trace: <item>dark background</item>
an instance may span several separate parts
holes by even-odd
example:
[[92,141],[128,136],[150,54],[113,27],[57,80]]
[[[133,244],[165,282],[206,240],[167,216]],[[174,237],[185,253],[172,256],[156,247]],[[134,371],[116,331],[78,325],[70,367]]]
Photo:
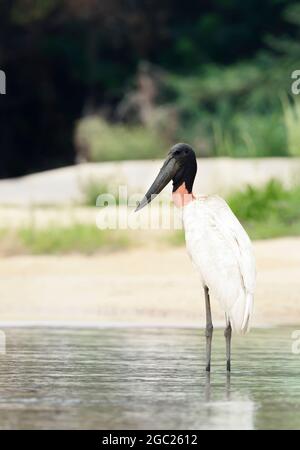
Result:
[[[194,74],[200,76],[209,67],[233,67],[250,61],[253,66],[260,67],[262,75],[274,68],[272,75],[282,64],[282,59],[291,56],[298,29],[286,12],[295,2],[284,0],[217,0],[213,1],[129,0],[18,0],[8,1],[2,0],[0,6],[0,68],[7,73],[7,95],[0,95],[0,150],[1,154],[0,177],[13,177],[36,171],[75,163],[76,157],[76,148],[74,144],[74,124],[81,117],[99,110],[111,123],[129,119],[120,119],[115,112],[128,90],[132,89],[139,65],[146,61],[170,74],[183,78]],[[255,108],[263,112],[266,102],[261,101]],[[204,106],[206,111],[215,109],[208,101]],[[186,117],[183,107],[182,121]]]

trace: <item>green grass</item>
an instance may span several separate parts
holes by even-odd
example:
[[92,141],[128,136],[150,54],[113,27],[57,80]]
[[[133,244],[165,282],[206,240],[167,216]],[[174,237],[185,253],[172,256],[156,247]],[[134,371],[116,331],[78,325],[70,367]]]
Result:
[[[90,179],[80,185],[82,196],[82,201],[81,203],[85,206],[95,206],[99,207],[106,206],[108,201],[112,206],[116,205],[117,206],[124,204],[127,204],[127,198],[122,198],[122,191],[119,195],[118,187],[118,183],[94,178],[90,178]],[[103,199],[100,200],[99,196],[104,196]]]
[[284,97],[282,101],[284,114],[284,119],[285,125],[287,132],[287,138],[288,144],[289,154],[293,156],[300,156],[300,101],[296,99],[293,103],[289,101],[287,97]]
[[250,235],[254,239],[263,239],[284,236],[296,236],[300,235],[300,184],[289,189],[285,188],[279,181],[272,180],[262,187],[257,187],[249,186],[242,191],[231,194],[227,200],[233,211],[245,227]]
[[212,65],[205,65],[200,72],[190,76],[169,74],[167,81],[173,93],[171,103],[178,113],[179,118],[176,137],[180,140],[186,140],[195,147],[198,155],[211,156],[252,157],[287,156],[295,154],[295,143],[299,142],[297,130],[299,126],[299,117],[293,104],[292,111],[285,120],[286,113],[285,106],[280,99],[290,91],[290,84],[285,74],[290,72],[288,68],[277,65],[265,55],[260,55],[251,63],[244,62],[224,67]]
[[265,117],[264,115],[242,114],[237,114],[232,117],[230,127],[222,126],[221,122],[216,121],[212,124],[214,143],[214,152],[217,156],[238,157],[260,157],[283,156],[288,156],[287,132],[282,117],[278,114],[270,114]]
[[89,160],[97,162],[156,158],[165,156],[166,149],[166,145],[164,145],[162,137],[153,131],[144,127],[136,125],[111,124],[100,117],[95,116],[81,120],[78,125],[77,132],[81,142],[84,142],[89,149]]
[[111,230],[99,230],[95,225],[76,224],[68,227],[56,226],[50,226],[40,229],[33,227],[23,228],[17,231],[17,238],[26,251],[33,254],[59,254],[74,253],[93,254],[103,250],[119,250],[127,248],[132,244],[127,233]]
[[[68,254],[72,253],[91,254],[116,250],[126,250],[136,245],[147,246],[147,232],[136,230],[100,230],[93,224],[75,224],[68,226],[63,226],[55,224],[50,224],[45,227],[36,227],[33,222],[30,226],[13,229],[0,229],[0,254],[4,255],[23,254]],[[249,186],[238,192],[233,193],[227,197],[228,203],[247,231],[252,239],[263,239],[287,236],[300,236],[300,184],[287,189],[279,181],[273,180],[260,187]],[[172,246],[184,246],[184,234],[182,230],[151,234],[151,242],[158,244],[162,243]]]
[[[144,125],[117,123],[112,124],[98,116],[87,117],[78,122],[77,133],[79,140],[89,151],[89,160],[98,162],[105,161],[163,158],[169,147],[177,141],[186,141],[193,146],[198,156],[255,157],[300,156],[300,100],[288,100],[286,87],[281,86],[276,76],[271,83],[268,79],[273,73],[267,62],[261,63],[256,67],[246,64],[238,65],[234,68],[226,68],[208,67],[202,75],[186,77],[168,75],[165,88],[170,88],[170,103],[158,105],[153,112],[152,125]],[[287,74],[283,73],[278,78]],[[268,68],[267,73],[265,63]]]
[[85,206],[95,206],[99,205],[98,200],[97,202],[99,196],[109,194],[114,196],[117,204],[118,200],[118,196],[115,188],[112,188],[106,181],[102,180],[98,180],[94,178],[92,178],[80,185],[82,196],[82,204]]
[[99,196],[108,192],[108,187],[105,183],[101,182],[98,182],[94,179],[92,179],[82,184],[81,189],[83,199],[82,201],[83,205],[88,206],[96,206],[97,202],[97,199]]

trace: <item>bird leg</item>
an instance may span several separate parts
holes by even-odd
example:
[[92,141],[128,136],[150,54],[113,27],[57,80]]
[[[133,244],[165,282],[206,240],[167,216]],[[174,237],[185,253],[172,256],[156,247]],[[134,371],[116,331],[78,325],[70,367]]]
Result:
[[226,324],[227,324],[225,329],[224,334],[226,341],[226,350],[227,368],[227,372],[230,372],[231,370],[231,340],[232,330],[230,322],[226,316]]
[[206,317],[206,334],[205,332],[206,338],[206,371],[210,373],[211,363],[211,348],[212,342],[213,328],[210,303],[209,290],[207,286],[205,286],[204,289],[205,295]]

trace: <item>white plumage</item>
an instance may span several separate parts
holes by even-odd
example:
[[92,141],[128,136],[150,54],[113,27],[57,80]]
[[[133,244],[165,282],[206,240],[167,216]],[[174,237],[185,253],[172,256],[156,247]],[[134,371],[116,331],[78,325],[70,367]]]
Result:
[[232,331],[243,334],[249,329],[252,310],[255,285],[255,263],[252,245],[248,236],[240,223],[224,200],[217,196],[201,196],[195,200],[192,189],[197,171],[197,162],[195,152],[188,144],[178,143],[171,148],[163,165],[154,181],[137,207],[136,212],[149,203],[172,179],[173,185],[173,200],[175,205],[182,209],[183,219],[187,248],[193,262],[200,274],[204,290],[206,317],[206,326],[205,330],[206,342],[206,371],[211,372],[211,354],[213,330],[213,326],[210,299],[211,295],[218,299],[225,313],[226,319],[226,327],[224,331],[226,346],[227,372],[231,371],[231,339]]
[[210,292],[220,303],[235,332],[243,334],[249,329],[251,316],[253,308],[253,301],[255,285],[255,261],[251,242],[246,232],[225,201],[217,196],[200,196],[195,200],[189,203],[183,209],[183,219],[187,249],[189,254],[201,277],[203,285],[208,287]]

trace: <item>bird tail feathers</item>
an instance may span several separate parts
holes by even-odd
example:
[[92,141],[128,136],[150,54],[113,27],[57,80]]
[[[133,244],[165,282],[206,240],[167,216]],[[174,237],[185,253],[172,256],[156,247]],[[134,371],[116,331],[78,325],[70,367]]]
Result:
[[253,294],[249,293],[244,294],[246,293],[242,292],[244,293],[239,297],[230,310],[228,314],[232,328],[235,333],[244,335],[249,331],[250,327],[250,322],[252,314],[253,304]]

